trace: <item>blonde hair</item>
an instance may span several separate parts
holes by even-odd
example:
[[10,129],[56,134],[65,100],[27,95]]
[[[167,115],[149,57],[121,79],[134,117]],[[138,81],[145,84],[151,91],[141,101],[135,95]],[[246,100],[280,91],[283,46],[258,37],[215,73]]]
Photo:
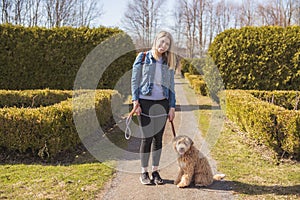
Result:
[[156,48],[156,44],[159,39],[163,37],[167,37],[170,41],[169,49],[165,52],[162,55],[163,58],[167,60],[167,63],[170,69],[174,69],[175,71],[176,62],[176,58],[174,52],[174,47],[173,38],[171,34],[169,32],[165,31],[160,31],[155,38],[154,42],[153,43],[152,49],[154,53],[153,55],[156,60],[158,60],[159,59],[158,54],[158,52]]

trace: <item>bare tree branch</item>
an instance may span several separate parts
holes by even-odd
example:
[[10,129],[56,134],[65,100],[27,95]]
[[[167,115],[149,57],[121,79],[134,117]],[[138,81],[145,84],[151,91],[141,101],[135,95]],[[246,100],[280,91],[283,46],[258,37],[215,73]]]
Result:
[[159,24],[161,20],[163,8],[163,4],[167,1],[163,0],[132,0],[128,2],[126,11],[123,18],[121,22],[124,29],[131,35],[135,37],[137,48],[145,47],[150,47],[152,41],[157,31]]

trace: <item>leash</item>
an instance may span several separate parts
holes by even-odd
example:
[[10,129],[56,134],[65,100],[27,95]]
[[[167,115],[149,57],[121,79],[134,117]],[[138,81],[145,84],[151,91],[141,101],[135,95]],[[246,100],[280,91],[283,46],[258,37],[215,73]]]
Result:
[[135,112],[135,111],[139,105],[137,104],[136,104],[131,111],[126,119],[126,124],[125,135],[125,139],[129,140],[132,134],[131,129],[129,127],[131,120],[132,122],[132,117]]
[[[132,134],[131,129],[129,127],[132,120],[132,117],[135,112],[135,111],[139,105],[140,104],[136,104],[131,111],[126,119],[126,124],[125,135],[125,139],[129,140]],[[142,113],[141,114],[141,115],[151,118],[156,118],[166,116],[168,116],[168,114],[164,114],[158,115],[153,116]],[[172,132],[174,137],[176,137],[175,129],[174,126],[173,121],[170,121],[172,128]],[[144,63],[146,55],[146,52],[143,52],[142,63]]]
[[[135,112],[135,111],[139,105],[137,104],[136,104],[129,114],[127,118],[126,119],[126,124],[125,135],[125,139],[129,140],[132,134],[130,127],[130,124],[132,120],[132,117]],[[141,114],[141,115],[151,118],[156,118],[168,116],[168,114],[153,115],[149,115],[142,113]],[[172,129],[173,136],[176,137],[176,134],[174,126],[173,121],[170,121]]]
[[175,139],[176,135],[176,134],[174,126],[173,121],[170,121],[172,129],[172,132]]

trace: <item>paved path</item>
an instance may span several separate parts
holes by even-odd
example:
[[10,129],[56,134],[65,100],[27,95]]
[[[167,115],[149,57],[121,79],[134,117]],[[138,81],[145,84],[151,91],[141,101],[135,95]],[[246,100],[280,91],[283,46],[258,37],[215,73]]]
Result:
[[[129,141],[129,150],[118,163],[118,170],[114,178],[107,186],[104,192],[101,193],[97,199],[111,200],[142,200],[164,200],[162,199],[170,200],[187,199],[220,200],[222,199],[227,200],[234,199],[233,192],[229,183],[225,181],[216,181],[210,186],[205,188],[192,186],[182,189],[176,187],[173,182],[177,174],[178,168],[176,158],[176,154],[172,147],[172,139],[173,137],[170,124],[167,123],[163,141],[163,148],[160,167],[160,173],[165,182],[165,185],[154,185],[146,186],[141,184],[139,180],[140,166],[140,162],[138,153],[139,140],[133,137]],[[175,81],[176,85],[175,86],[177,102],[178,107],[176,112],[176,116],[174,122],[176,133],[178,135],[188,135],[193,139],[197,147],[204,151],[209,157],[209,152],[198,128],[198,124],[193,110],[200,108],[196,105],[192,105],[188,102],[187,97],[183,88],[184,84],[187,84],[184,79],[176,78]],[[213,159],[209,159],[213,168],[216,172],[216,165]]]

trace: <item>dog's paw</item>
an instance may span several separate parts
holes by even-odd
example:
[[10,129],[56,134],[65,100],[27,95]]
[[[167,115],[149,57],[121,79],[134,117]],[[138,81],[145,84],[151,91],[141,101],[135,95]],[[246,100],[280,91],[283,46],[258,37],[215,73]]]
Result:
[[224,179],[226,175],[224,174],[215,174],[213,177],[214,180],[220,180]]
[[187,185],[181,182],[178,184],[177,185],[178,188],[182,188],[187,187]]

